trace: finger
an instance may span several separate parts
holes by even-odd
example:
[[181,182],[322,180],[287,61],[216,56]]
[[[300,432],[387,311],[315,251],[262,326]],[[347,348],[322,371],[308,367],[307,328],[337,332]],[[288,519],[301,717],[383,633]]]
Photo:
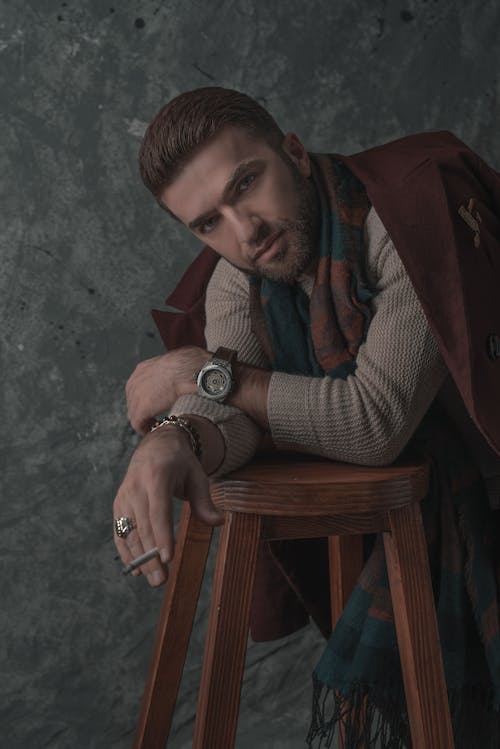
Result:
[[[128,565],[133,559],[132,555],[127,545],[124,537],[120,537],[117,535],[115,527],[113,521],[113,537],[114,543],[119,555],[122,562],[124,566]],[[141,573],[140,568],[131,572],[135,576],[139,576]],[[115,509],[115,517],[122,517],[123,513],[117,512]]]
[[114,530],[114,540],[115,546],[124,565],[129,564],[133,558],[129,549],[123,537],[121,538],[116,535],[116,530]]
[[137,431],[143,436],[149,432],[151,428],[156,422],[156,418],[146,417],[148,418],[143,418],[141,422],[139,423]]
[[[151,546],[151,538],[145,530],[143,537],[139,528],[130,533],[127,537],[127,545],[131,554],[131,560],[132,562],[155,546]],[[146,576],[150,585],[155,587],[163,583],[167,576],[165,570],[157,556],[156,558],[142,565],[137,570],[132,572],[132,574],[137,571]]]
[[135,431],[139,431],[140,423],[141,419],[140,418],[141,408],[140,403],[135,390],[131,390],[127,400],[127,413],[128,419]]
[[[146,576],[150,585],[156,587],[165,582],[167,575],[159,557],[156,557],[141,566],[141,570]],[[141,544],[145,552],[157,546],[154,535],[152,526],[148,517],[142,517],[137,529],[140,536]]]
[[137,372],[137,369],[129,379],[125,387],[127,407],[127,412],[129,419],[132,424],[140,419],[141,406],[141,394],[148,390],[147,377],[143,371]]
[[127,536],[125,539],[125,543],[131,557],[130,561],[140,556],[144,553],[144,549],[137,528],[134,528]]
[[128,419],[135,431],[143,435],[149,432],[151,426],[153,426],[155,422],[154,414],[150,413],[152,412],[151,404],[145,402],[141,398],[139,394],[142,391],[132,391],[127,402],[127,415]]
[[143,436],[150,431],[150,427],[154,425],[155,419],[148,414],[144,414],[143,410],[133,406],[128,412],[128,419],[134,431]]
[[135,371],[129,378],[125,386],[125,391],[127,403],[129,406],[134,401],[135,395],[137,391],[137,381],[141,376]]
[[129,508],[124,495],[120,487],[120,492],[116,497],[113,503],[113,537],[114,543],[122,561],[125,565],[132,561],[131,553],[124,536],[118,536],[116,529],[116,521],[120,518],[126,518],[131,520],[135,526],[134,514],[131,508]]
[[[118,538],[115,531],[114,542],[124,566],[125,567],[131,562],[132,562],[134,558],[129,550],[124,538]],[[141,570],[139,568],[129,573],[136,577],[141,575]]]
[[164,480],[153,487],[150,497],[150,519],[154,534],[156,545],[160,552],[160,559],[165,563],[172,560],[174,554],[175,544],[173,528],[173,518],[172,497],[173,493],[167,482]]

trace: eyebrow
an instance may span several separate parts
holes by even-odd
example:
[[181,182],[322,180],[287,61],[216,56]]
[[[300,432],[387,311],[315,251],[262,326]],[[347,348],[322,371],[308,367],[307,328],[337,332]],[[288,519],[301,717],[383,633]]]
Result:
[[[264,162],[262,160],[255,159],[243,162],[238,165],[224,187],[220,202],[226,202],[234,189],[237,183],[244,173],[250,170],[248,169],[262,166]],[[194,230],[212,216],[214,209],[205,212],[194,219],[187,225],[190,230]]]

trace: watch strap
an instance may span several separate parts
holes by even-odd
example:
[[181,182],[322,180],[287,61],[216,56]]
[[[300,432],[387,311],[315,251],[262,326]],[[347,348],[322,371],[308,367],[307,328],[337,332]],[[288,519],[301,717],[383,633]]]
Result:
[[237,352],[231,349],[223,347],[218,347],[215,353],[213,358],[222,360],[227,361],[230,365],[236,362],[237,358]]

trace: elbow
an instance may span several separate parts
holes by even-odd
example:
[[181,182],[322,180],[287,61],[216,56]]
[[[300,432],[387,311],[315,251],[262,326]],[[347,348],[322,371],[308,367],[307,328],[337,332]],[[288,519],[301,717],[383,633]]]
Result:
[[366,460],[360,461],[360,464],[372,467],[386,467],[395,462],[403,450],[397,450],[386,448],[382,448],[370,455]]
[[385,467],[391,465],[399,456],[404,448],[404,444],[399,443],[395,443],[391,440],[379,439],[369,439],[356,445],[345,446],[340,449],[338,443],[323,444],[321,448],[307,450],[314,454],[318,454],[333,460],[338,460],[356,465],[371,467]]
[[365,456],[366,460],[361,463],[373,467],[385,467],[394,463],[401,454],[405,447],[407,442],[403,437],[403,435],[392,432],[390,435],[379,435],[370,441],[370,454]]
[[[402,433],[391,430],[368,431],[365,440],[359,440],[354,448],[349,451],[349,457],[345,456],[341,459],[354,464],[371,467],[385,467],[390,465],[395,462],[405,448],[407,441]],[[338,455],[338,448],[336,451]]]

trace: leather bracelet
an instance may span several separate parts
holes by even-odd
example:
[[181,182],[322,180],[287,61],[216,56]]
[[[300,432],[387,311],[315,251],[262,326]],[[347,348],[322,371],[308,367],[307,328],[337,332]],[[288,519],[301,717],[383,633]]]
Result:
[[201,440],[197,430],[185,419],[174,415],[164,416],[161,420],[157,420],[154,425],[150,429],[150,433],[163,426],[171,424],[181,429],[188,434],[190,441],[191,447],[196,457],[201,461],[202,451]]

